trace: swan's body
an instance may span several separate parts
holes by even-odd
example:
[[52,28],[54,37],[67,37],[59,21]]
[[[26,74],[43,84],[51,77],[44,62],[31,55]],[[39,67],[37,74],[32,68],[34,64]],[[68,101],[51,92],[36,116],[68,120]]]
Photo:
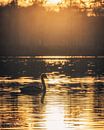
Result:
[[47,78],[46,74],[41,74],[41,77],[42,87],[38,86],[35,86],[34,84],[30,86],[28,86],[21,88],[20,89],[22,93],[31,94],[37,94],[43,92],[45,93],[46,91],[46,87],[45,83],[44,78]]

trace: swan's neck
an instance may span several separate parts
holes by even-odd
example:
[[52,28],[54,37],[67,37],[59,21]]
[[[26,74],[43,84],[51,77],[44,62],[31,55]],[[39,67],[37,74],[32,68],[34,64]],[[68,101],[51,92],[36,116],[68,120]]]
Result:
[[41,78],[42,84],[43,93],[44,92],[46,92],[46,87],[45,82],[43,77]]

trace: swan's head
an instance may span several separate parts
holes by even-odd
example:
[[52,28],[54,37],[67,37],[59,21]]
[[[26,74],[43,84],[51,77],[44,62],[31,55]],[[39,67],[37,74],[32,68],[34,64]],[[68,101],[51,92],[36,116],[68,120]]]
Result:
[[44,73],[42,73],[41,76],[41,78],[47,78],[47,75]]

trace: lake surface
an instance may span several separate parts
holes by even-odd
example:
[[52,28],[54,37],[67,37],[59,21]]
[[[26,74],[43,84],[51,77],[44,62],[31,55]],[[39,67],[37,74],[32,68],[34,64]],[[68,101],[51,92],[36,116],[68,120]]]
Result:
[[[22,57],[8,57],[2,56],[0,59],[0,129],[3,130],[62,130],[104,130],[104,57],[98,56],[99,57],[89,56],[47,56],[41,57],[43,56],[32,57],[28,56],[26,57],[20,56]],[[21,93],[20,88],[22,86],[29,85],[33,83],[36,84],[41,84],[40,76],[42,73],[46,73],[48,78],[45,81],[47,87],[47,91],[44,98],[44,103],[41,104],[42,94],[30,95]]]

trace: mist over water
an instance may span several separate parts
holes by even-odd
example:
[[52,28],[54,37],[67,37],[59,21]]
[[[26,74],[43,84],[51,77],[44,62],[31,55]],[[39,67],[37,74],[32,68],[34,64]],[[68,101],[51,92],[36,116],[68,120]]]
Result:
[[[78,57],[65,56],[67,57],[61,56],[54,57],[50,56],[46,56],[42,57],[40,56],[36,57],[32,57],[28,56],[29,57],[0,57],[0,126],[1,130],[54,130],[58,129],[63,130],[80,130],[84,129],[85,130],[103,130],[104,126],[104,57],[98,57],[82,56]],[[20,92],[20,87],[26,84],[28,85],[31,83],[41,83],[40,76],[42,73],[46,73],[48,77],[45,81],[47,87],[47,91],[44,100],[44,104],[41,103],[41,94],[36,95],[32,95],[24,94]]]
[[24,8],[22,8],[11,6],[0,7],[0,18],[1,16],[0,25],[0,34],[1,32],[0,42],[1,46],[0,51],[0,55],[53,55],[103,55],[103,46],[104,40],[103,36],[104,32],[103,28],[104,18],[103,16],[97,17],[87,17],[85,12],[85,14],[82,12],[77,11],[80,9],[75,9],[74,7],[60,10],[61,11],[57,13],[53,11],[45,11],[45,9],[37,5],[33,5],[35,6]]

